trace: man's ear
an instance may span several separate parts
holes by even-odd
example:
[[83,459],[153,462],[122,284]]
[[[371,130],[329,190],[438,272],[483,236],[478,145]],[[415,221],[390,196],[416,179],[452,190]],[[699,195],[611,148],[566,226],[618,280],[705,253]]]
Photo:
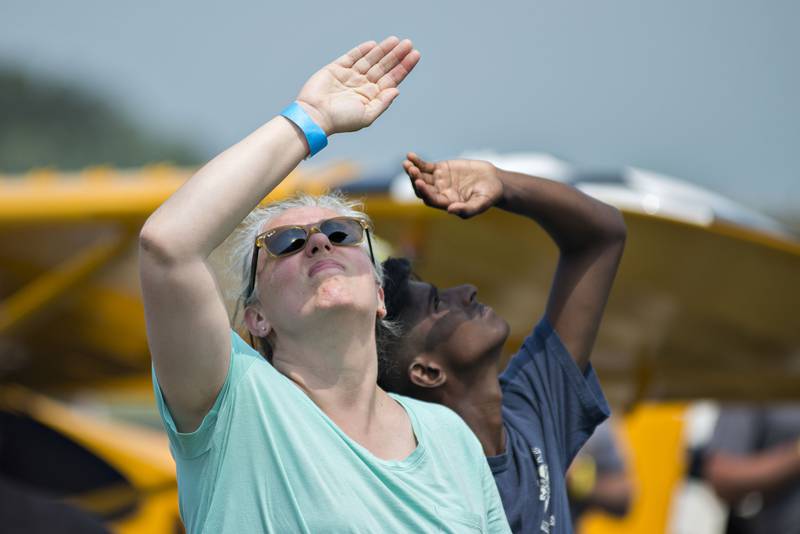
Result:
[[271,331],[271,325],[260,309],[255,306],[249,306],[245,309],[244,316],[244,321],[250,333],[257,338],[263,338],[268,336]]
[[384,319],[388,313],[385,303],[385,294],[383,289],[379,284],[377,293],[378,301],[377,315],[379,319]]
[[412,383],[419,387],[426,388],[434,388],[439,387],[445,384],[447,380],[447,376],[443,368],[435,361],[427,357],[416,356],[412,361],[408,368],[409,378]]

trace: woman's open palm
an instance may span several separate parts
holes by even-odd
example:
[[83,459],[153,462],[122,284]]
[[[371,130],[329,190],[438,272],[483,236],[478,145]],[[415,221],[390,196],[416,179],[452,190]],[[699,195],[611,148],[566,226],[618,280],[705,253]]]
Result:
[[416,65],[420,58],[419,52],[414,50],[410,40],[400,40],[396,37],[389,37],[379,44],[372,41],[360,44],[344,55],[321,69],[308,80],[299,93],[297,100],[328,135],[358,130],[369,125],[386,110],[399,93],[397,87]]

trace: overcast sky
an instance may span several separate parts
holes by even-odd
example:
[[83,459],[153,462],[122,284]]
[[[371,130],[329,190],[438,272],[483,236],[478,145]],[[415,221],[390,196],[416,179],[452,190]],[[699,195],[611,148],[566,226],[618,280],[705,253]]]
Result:
[[612,168],[633,165],[681,177],[773,213],[800,212],[800,60],[800,2],[790,0],[754,1],[642,0],[504,1],[307,2],[161,0],[72,0],[68,1],[2,0],[0,7],[0,60],[92,89],[151,130],[184,138],[210,156],[241,138],[288,104],[310,73],[359,42],[392,34],[412,38],[422,54],[422,62],[401,88],[401,95],[387,114],[368,130],[336,137],[315,160],[352,158],[378,170],[398,164],[404,151],[415,150],[434,158],[452,157],[465,150],[546,151],[584,167]]

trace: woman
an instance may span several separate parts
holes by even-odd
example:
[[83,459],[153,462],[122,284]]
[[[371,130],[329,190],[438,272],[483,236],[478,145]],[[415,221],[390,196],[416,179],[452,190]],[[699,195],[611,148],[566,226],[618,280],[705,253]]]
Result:
[[358,130],[371,124],[398,95],[397,86],[419,61],[410,41],[391,37],[380,43],[363,43],[310,77],[292,106],[202,168],[149,218],[140,235],[140,267],[156,395],[177,465],[181,513],[189,532],[508,532],[507,523],[479,443],[455,414],[441,407],[387,394],[377,387],[376,321],[386,315],[380,283],[363,245],[369,221],[336,198],[304,199],[274,207],[260,223],[246,261],[254,260],[243,317],[251,335],[259,339],[271,364],[230,330],[225,308],[207,258],[250,212],[303,158],[319,151],[331,134]]

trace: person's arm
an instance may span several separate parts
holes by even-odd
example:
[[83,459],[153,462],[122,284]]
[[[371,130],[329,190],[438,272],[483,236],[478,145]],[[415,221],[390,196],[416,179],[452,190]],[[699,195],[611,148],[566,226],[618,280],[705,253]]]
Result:
[[[582,460],[580,456],[573,461],[567,474],[567,485],[570,500],[574,502],[581,511],[592,509],[598,509],[608,514],[618,517],[623,517],[629,512],[632,497],[632,489],[630,480],[626,471],[596,472],[584,475],[582,471],[590,468],[583,465],[584,461],[591,462],[591,459]],[[594,465],[590,469],[595,470]]]
[[588,506],[597,508],[609,514],[619,517],[624,517],[629,511],[632,498],[632,490],[630,480],[626,473],[622,472],[617,472],[613,473],[607,473],[599,475],[596,483],[586,500]]
[[800,485],[800,439],[765,450],[744,455],[718,451],[708,453],[703,474],[719,496],[728,503],[733,505],[750,492],[767,492],[779,489],[789,484]]
[[632,484],[623,457],[623,450],[613,431],[610,422],[606,421],[595,429],[594,433],[584,446],[581,452],[573,461],[567,473],[567,486],[570,499],[577,505],[576,510],[584,511],[591,508],[596,508],[606,513],[619,517],[627,515],[632,499]]
[[[207,261],[209,255],[262,199],[288,175],[309,152],[305,137],[293,123],[280,115],[209,162],[149,217],[140,233],[140,270],[149,345],[157,378],[179,431],[195,430],[213,404],[226,378],[230,355],[229,322],[222,299]],[[327,135],[358,130],[369,125],[387,109],[398,93],[397,86],[414,67],[420,56],[409,41],[391,37],[378,44],[374,42],[363,43],[314,74],[300,90],[297,101]]]
[[624,247],[626,227],[619,211],[582,193],[571,186],[545,179],[501,170],[486,161],[456,160],[428,163],[411,152],[403,165],[412,180],[416,193],[427,205],[445,210],[464,218],[472,217],[494,206],[535,220],[551,237],[559,248],[560,257],[546,309],[547,318],[580,368],[586,367]]

